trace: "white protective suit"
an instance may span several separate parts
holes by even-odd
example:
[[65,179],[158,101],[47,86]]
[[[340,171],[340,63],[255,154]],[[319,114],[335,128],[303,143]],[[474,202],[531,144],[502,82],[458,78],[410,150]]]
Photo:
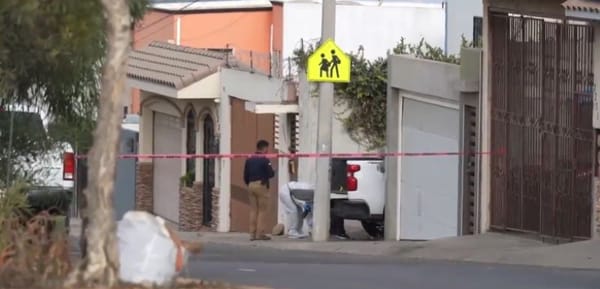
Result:
[[281,186],[279,190],[279,198],[284,207],[284,209],[286,216],[286,226],[288,238],[300,238],[308,236],[308,234],[303,232],[304,222],[306,220],[308,230],[312,229],[312,212],[307,214],[306,218],[302,218],[304,202],[300,201],[296,202],[291,198],[290,190],[295,189],[314,189],[313,186],[307,183],[293,181]]

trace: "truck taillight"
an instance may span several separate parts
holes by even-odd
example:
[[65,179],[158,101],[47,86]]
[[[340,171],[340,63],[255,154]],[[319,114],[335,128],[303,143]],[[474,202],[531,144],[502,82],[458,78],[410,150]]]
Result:
[[359,171],[360,171],[360,165],[357,165],[353,164],[351,165],[347,165],[346,169],[347,171],[346,187],[347,191],[356,191],[358,186],[358,181],[354,174],[355,173]]
[[68,152],[63,154],[63,180],[72,180],[74,179],[75,165],[75,158],[74,153],[73,153]]

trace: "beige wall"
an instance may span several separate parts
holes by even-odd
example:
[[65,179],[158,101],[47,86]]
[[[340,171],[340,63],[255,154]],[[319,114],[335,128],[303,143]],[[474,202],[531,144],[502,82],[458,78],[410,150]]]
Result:
[[[196,127],[203,128],[203,120],[206,114],[210,114],[215,122],[215,129],[217,132],[217,104],[212,100],[175,100],[141,91],[141,96],[142,112],[140,124],[139,149],[140,154],[151,154],[154,152],[153,147],[153,111],[161,112],[167,114],[180,118],[182,128],[186,127],[185,116],[190,109],[195,110],[197,120]],[[196,149],[197,153],[203,153],[203,141],[204,137],[201,128],[196,131]],[[196,161],[196,181],[202,181],[202,177],[203,169],[200,161]],[[184,141],[180,152],[172,152],[175,153],[185,153],[185,130],[182,130],[182,138]],[[181,158],[182,169],[185,169],[185,160]],[[139,159],[143,162],[152,162],[148,159]],[[216,175],[218,175],[218,164],[216,170]]]

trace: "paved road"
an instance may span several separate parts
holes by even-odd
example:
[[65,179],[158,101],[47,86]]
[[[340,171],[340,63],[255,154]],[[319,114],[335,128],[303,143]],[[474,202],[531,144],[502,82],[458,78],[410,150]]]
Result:
[[351,255],[295,252],[270,249],[245,248],[227,245],[208,245],[203,255],[191,259],[185,275],[208,280],[220,281],[224,280],[236,284],[261,285],[284,289],[369,289],[373,288],[382,289],[500,289],[559,289],[600,288],[600,271],[591,271],[480,264],[399,260],[391,257],[372,257]]

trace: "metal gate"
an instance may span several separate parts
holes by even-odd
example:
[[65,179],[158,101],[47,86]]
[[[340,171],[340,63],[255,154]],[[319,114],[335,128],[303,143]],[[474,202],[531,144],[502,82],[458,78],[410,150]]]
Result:
[[491,226],[496,229],[530,232],[557,239],[575,239],[590,238],[591,234],[593,137],[592,120],[592,90],[593,86],[592,57],[593,30],[590,26],[553,20],[501,14],[490,14],[492,71],[492,147],[494,151],[505,150],[505,154],[492,156],[492,207]]

